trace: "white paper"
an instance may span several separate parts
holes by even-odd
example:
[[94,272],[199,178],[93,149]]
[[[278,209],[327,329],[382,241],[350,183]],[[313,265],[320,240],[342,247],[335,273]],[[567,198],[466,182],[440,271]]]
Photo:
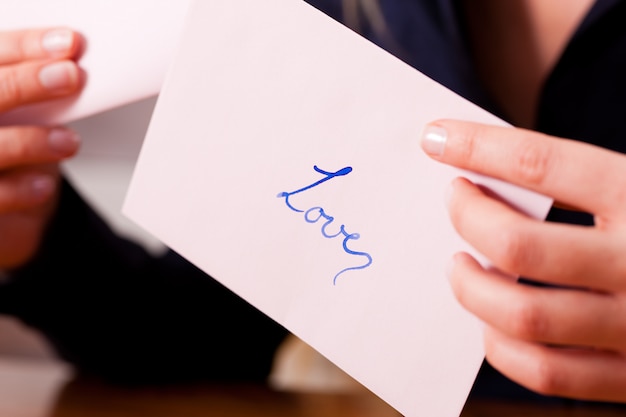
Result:
[[[450,417],[459,415],[483,359],[481,325],[456,302],[443,272],[453,253],[459,250],[474,252],[453,230],[444,207],[444,193],[450,181],[461,172],[428,159],[419,148],[419,134],[427,121],[447,117],[504,125],[501,121],[451,92],[300,0],[199,0],[194,3],[176,59],[156,107],[124,207],[124,213],[182,255],[301,338],[406,416]],[[504,183],[464,173],[538,218],[546,215],[551,200]],[[224,317],[207,317],[208,329],[212,320],[228,320]]]
[[4,2],[0,16],[0,27],[3,31],[43,27],[67,27],[77,30],[86,38],[87,48],[79,63],[87,74],[87,82],[81,94],[75,97],[28,106],[0,115],[0,125],[23,123],[52,124],[67,123],[94,114],[158,94],[180,36],[188,6],[189,0],[18,0]]

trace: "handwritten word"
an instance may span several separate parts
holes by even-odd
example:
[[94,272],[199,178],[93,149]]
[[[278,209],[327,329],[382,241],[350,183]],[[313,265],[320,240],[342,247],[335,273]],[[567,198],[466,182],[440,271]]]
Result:
[[304,213],[304,220],[308,223],[316,223],[323,219],[324,223],[321,227],[321,232],[324,237],[331,239],[340,236],[344,237],[342,244],[343,249],[347,254],[362,257],[366,259],[365,263],[361,265],[344,268],[335,275],[333,279],[333,285],[335,285],[338,277],[345,272],[352,270],[357,270],[366,268],[372,264],[372,258],[368,253],[351,250],[348,246],[348,242],[352,240],[357,240],[361,237],[359,233],[348,233],[345,228],[345,225],[340,225],[339,230],[335,233],[328,231],[329,227],[334,220],[334,217],[326,213],[322,207],[312,207],[305,211],[297,208],[290,202],[289,198],[294,195],[311,189],[320,185],[336,177],[348,175],[352,171],[352,167],[345,167],[335,172],[328,172],[314,166],[315,171],[325,176],[325,177],[309,185],[292,192],[282,192],[277,195],[278,198],[284,198],[286,204],[293,212]]

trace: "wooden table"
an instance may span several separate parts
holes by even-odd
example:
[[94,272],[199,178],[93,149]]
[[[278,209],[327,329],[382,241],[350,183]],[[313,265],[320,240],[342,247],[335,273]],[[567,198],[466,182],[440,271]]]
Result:
[[[77,378],[62,389],[51,417],[76,417],[80,416],[99,417],[201,417],[213,416],[233,417],[397,417],[401,415],[368,391],[340,394],[318,393],[291,393],[274,391],[264,386],[231,384],[160,387],[114,387]],[[470,400],[463,413],[463,417],[606,417],[624,416],[626,412],[604,407],[588,407],[529,405],[516,403]]]
[[61,393],[54,409],[52,417],[76,417],[80,416],[99,417],[133,417],[137,416],[156,417],[205,417],[209,416],[232,417],[279,417],[283,416],[296,417],[396,417],[401,416],[384,402],[369,392],[342,394],[316,393],[292,393],[275,391],[261,385],[239,384],[200,385],[161,387],[114,387],[78,379],[70,383]]
[[[363,388],[345,393],[279,392],[262,385],[240,384],[205,384],[151,387],[146,386],[128,387],[114,386],[76,375],[63,364],[15,360],[0,360],[0,417],[205,417],[209,416],[234,417],[400,417],[398,413],[377,397]],[[592,407],[533,405],[510,402],[469,400],[461,417],[609,417],[626,416],[626,409],[618,410],[600,406]]]

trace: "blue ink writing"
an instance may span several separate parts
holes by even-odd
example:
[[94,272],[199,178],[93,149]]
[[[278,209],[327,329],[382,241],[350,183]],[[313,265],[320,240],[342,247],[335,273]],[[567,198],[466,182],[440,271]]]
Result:
[[308,190],[321,184],[335,177],[340,176],[344,176],[348,174],[352,171],[352,167],[345,167],[338,171],[333,173],[324,171],[320,169],[316,166],[314,166],[314,170],[320,173],[325,175],[326,177],[314,183],[302,188],[292,192],[282,192],[277,195],[278,198],[285,197],[285,201],[288,207],[294,211],[299,212],[303,212],[303,210],[299,210],[292,206],[289,202],[289,196]]
[[357,240],[361,237],[359,233],[351,233],[347,232],[344,224],[340,225],[339,230],[335,232],[327,230],[334,220],[334,217],[326,213],[322,207],[313,207],[305,211],[297,208],[288,200],[290,196],[309,190],[327,181],[336,177],[348,175],[352,171],[352,167],[345,167],[335,172],[328,172],[314,166],[314,170],[325,177],[309,185],[292,192],[282,192],[277,195],[278,198],[284,198],[286,204],[293,212],[304,213],[304,218],[307,223],[316,223],[321,220],[324,222],[321,228],[321,232],[324,237],[331,239],[339,236],[343,236],[342,248],[347,254],[365,258],[365,263],[357,266],[349,267],[343,269],[336,274],[333,279],[333,285],[335,285],[338,277],[347,271],[363,269],[369,267],[372,263],[372,258],[368,253],[355,251],[348,247],[348,242],[352,240]]

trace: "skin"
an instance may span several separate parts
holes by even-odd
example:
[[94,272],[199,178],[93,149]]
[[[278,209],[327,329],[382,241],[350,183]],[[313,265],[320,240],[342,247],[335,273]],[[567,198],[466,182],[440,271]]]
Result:
[[[440,120],[433,124],[446,132],[445,146],[437,149],[423,141],[424,148],[432,158],[447,164],[499,178],[554,198],[557,204],[586,211],[595,215],[595,226],[589,227],[541,222],[527,217],[465,179],[459,178],[452,182],[448,205],[451,221],[460,235],[491,261],[492,267],[484,268],[468,253],[456,253],[449,269],[449,278],[454,293],[461,304],[485,323],[486,359],[497,369],[511,379],[539,393],[588,400],[626,402],[626,193],[626,156],[587,144],[548,136],[525,129],[488,126],[453,120]],[[561,286],[560,288],[521,285],[509,276],[522,276]]]
[[[72,132],[61,127],[32,126],[0,126],[0,237],[0,270],[10,271],[23,265],[30,260],[36,251],[57,203],[60,177],[58,163],[76,153],[79,147],[78,137]],[[78,34],[63,28],[0,32],[0,112],[5,112],[29,104],[69,96],[77,93],[82,86],[83,78],[76,62],[82,47],[82,40]]]
[[534,125],[537,104],[544,80],[554,66],[576,28],[595,0],[466,0],[463,7],[469,43],[476,69],[484,86],[510,122],[517,126],[530,128]]

